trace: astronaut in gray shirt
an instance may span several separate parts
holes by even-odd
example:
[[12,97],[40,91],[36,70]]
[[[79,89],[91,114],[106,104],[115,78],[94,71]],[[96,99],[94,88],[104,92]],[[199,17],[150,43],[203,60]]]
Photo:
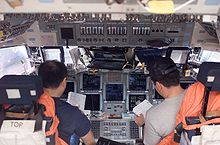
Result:
[[163,138],[170,134],[174,130],[175,126],[176,115],[178,112],[182,102],[185,92],[180,85],[179,81],[180,79],[180,75],[175,63],[174,63],[172,59],[168,58],[161,57],[153,61],[148,67],[150,77],[154,84],[156,90],[165,100],[160,104],[149,109],[146,113],[146,117],[144,118],[142,114],[138,116],[135,117],[135,121],[137,125],[141,126],[144,125],[144,144],[147,145],[155,145],[159,143]]

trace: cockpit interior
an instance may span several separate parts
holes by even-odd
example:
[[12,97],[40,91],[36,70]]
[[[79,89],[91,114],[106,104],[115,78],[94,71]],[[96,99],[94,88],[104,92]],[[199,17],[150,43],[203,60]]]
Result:
[[66,65],[68,74],[66,88],[60,99],[68,102],[73,105],[77,105],[82,104],[79,107],[89,119],[91,123],[91,129],[96,140],[101,137],[129,145],[142,145],[144,133],[143,128],[135,124],[134,117],[133,108],[146,99],[153,106],[160,104],[164,99],[156,90],[151,80],[147,66],[151,65],[151,61],[159,57],[169,57],[174,61],[180,73],[180,84],[185,89],[197,81],[197,76],[200,65],[204,62],[220,62],[220,0],[77,0],[0,0],[0,78],[6,75],[38,75],[37,70],[40,64],[49,60],[58,60]]

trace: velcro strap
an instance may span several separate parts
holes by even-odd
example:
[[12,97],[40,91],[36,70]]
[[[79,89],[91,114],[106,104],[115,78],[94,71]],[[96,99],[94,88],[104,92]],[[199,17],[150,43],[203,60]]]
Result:
[[9,118],[14,118],[23,119],[27,117],[27,115],[29,119],[30,118],[34,116],[34,112],[33,114],[23,113],[7,112],[6,111],[5,116]]
[[214,111],[206,112],[206,117],[220,117],[220,111],[218,110],[216,111]]
[[200,114],[199,117],[199,119],[201,123],[206,121],[206,120],[203,115]]
[[209,111],[211,112],[206,112],[206,117],[205,119],[205,117],[201,114],[199,115],[199,119],[201,123],[207,121],[207,119],[206,119],[208,117],[220,117],[220,111]]
[[181,134],[183,131],[183,126],[182,122],[180,123],[175,127],[174,134],[174,141],[178,143],[180,142]]

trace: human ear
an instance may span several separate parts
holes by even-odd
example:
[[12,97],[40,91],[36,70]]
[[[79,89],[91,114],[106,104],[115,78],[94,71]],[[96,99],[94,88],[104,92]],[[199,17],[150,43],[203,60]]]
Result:
[[62,80],[61,85],[61,86],[66,87],[66,82],[67,78],[66,77]]
[[162,90],[162,84],[158,82],[156,82],[155,85],[158,92],[161,92]]

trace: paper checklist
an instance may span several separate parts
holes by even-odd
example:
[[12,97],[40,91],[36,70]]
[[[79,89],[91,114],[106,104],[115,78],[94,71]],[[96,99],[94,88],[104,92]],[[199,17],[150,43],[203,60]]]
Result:
[[143,114],[143,115],[145,119],[146,112],[153,106],[149,101],[145,99],[144,101],[143,101],[139,104],[133,108],[133,112],[137,115]]
[[78,108],[82,111],[84,111],[85,102],[86,98],[86,95],[81,94],[73,92],[69,92],[68,95],[68,97],[67,102],[73,106],[79,107]]

